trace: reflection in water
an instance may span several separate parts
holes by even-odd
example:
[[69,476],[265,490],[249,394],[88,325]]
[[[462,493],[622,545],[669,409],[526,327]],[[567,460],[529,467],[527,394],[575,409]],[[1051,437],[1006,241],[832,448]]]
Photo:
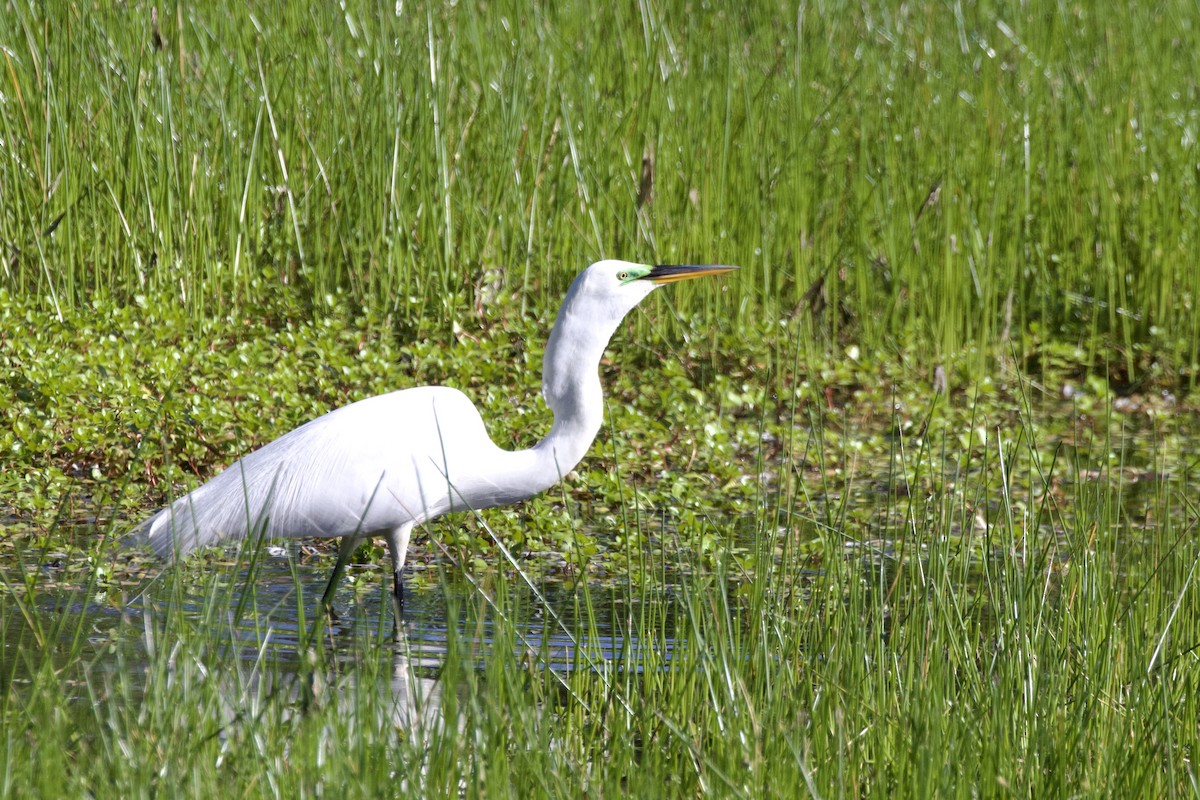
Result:
[[[440,672],[442,660],[411,649],[406,631],[402,630],[398,639],[392,643],[393,658],[391,683],[392,720],[397,729],[408,731],[411,736],[419,740],[436,731],[443,722],[442,709],[443,683],[436,677]],[[461,728],[463,723],[460,717],[457,724]]]
[[[484,592],[464,582],[422,590],[410,585],[401,639],[393,644],[390,600],[373,571],[360,582],[368,591],[341,590],[335,603],[339,616],[316,627],[314,616],[327,576],[325,566],[298,564],[289,556],[265,555],[253,572],[224,561],[197,573],[183,566],[141,587],[141,595],[122,604],[106,596],[73,589],[40,589],[34,597],[31,616],[43,622],[36,630],[16,602],[0,602],[3,623],[0,689],[28,687],[43,666],[81,671],[76,701],[89,703],[89,685],[121,684],[136,700],[151,682],[176,679],[174,654],[161,669],[161,649],[170,646],[165,631],[189,644],[189,666],[219,683],[220,708],[213,722],[219,730],[262,712],[268,698],[284,695],[288,706],[333,702],[353,708],[354,696],[369,681],[391,695],[393,726],[420,738],[443,723],[441,674],[451,646],[468,667],[481,668],[497,647],[514,649],[517,662],[543,671],[566,687],[563,675],[577,669],[608,670],[616,662],[637,670],[641,642],[615,634],[610,612],[620,605],[597,589],[590,589],[594,603],[586,613],[573,589],[545,590],[553,615],[525,588],[506,586],[501,611],[484,598]],[[667,635],[652,644],[662,663],[669,659],[672,643]],[[497,634],[497,616],[504,614],[504,636]]]

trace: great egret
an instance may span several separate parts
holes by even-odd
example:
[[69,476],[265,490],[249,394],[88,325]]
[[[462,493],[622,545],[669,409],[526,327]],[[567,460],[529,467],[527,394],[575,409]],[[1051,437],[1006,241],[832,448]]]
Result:
[[358,541],[367,536],[385,536],[392,561],[397,629],[403,604],[402,572],[412,528],[449,512],[479,509],[518,502],[550,488],[581,461],[602,425],[603,397],[597,368],[605,348],[622,319],[660,284],[729,272],[736,267],[717,265],[644,265],[608,259],[591,265],[572,282],[550,334],[543,361],[543,395],[555,418],[548,434],[529,450],[505,451],[491,441],[478,411],[461,391],[432,385],[402,390],[365,399],[329,412],[254,451],[153,516],[133,532],[135,542],[145,543],[164,559],[179,559],[197,548],[252,533],[276,538],[343,537],[338,559],[323,600],[328,607],[336,583]]

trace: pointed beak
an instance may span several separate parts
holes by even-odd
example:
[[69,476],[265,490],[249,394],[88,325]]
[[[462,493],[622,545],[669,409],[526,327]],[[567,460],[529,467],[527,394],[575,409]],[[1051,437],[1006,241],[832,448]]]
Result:
[[723,274],[739,269],[735,266],[721,265],[655,265],[643,279],[652,281],[657,284],[665,284],[706,276]]

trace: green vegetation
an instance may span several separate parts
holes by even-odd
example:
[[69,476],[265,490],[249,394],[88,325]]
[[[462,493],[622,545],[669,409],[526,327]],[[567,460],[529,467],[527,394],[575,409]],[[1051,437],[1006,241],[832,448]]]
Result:
[[[271,6],[18,3],[0,12],[0,553],[2,795],[501,796],[1195,796],[1200,632],[1196,563],[1200,262],[1200,19],[1191,3],[1077,5],[762,3],[727,10],[701,3]],[[605,373],[611,425],[562,491],[478,518],[441,521],[415,542],[415,584],[454,586],[433,726],[396,716],[377,571],[358,574],[343,628],[314,637],[308,568],[291,565],[281,596],[263,586],[259,553],[188,561],[147,588],[142,565],[114,559],[111,540],[167,497],[329,407],[398,387],[442,382],[468,391],[504,446],[529,445],[550,422],[537,399],[541,349],[560,296],[578,270],[598,257],[742,264],[730,280],[660,291],[616,338]],[[586,644],[566,677],[543,667],[560,659],[534,630],[563,634],[524,587],[526,578],[576,601],[566,628]],[[582,656],[611,632],[617,654]],[[499,555],[493,535],[514,551],[521,575]]]

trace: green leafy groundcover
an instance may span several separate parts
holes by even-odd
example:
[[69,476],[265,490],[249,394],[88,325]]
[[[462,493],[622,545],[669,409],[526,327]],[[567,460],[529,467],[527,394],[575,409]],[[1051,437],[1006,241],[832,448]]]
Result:
[[[551,418],[540,398],[540,360],[548,320],[516,314],[476,319],[473,328],[413,343],[393,317],[354,309],[344,296],[327,296],[316,311],[300,306],[295,293],[279,292],[273,301],[238,316],[196,320],[169,303],[97,301],[59,316],[0,292],[0,421],[0,479],[10,517],[25,532],[67,534],[62,522],[93,524],[107,534],[120,533],[161,504],[207,478],[246,452],[333,408],[394,389],[440,382],[463,389],[479,405],[494,440],[506,448],[528,447],[549,429]],[[618,333],[602,371],[608,398],[608,426],[565,488],[495,515],[523,520],[507,535],[523,550],[578,561],[602,552],[599,569],[610,569],[628,541],[566,530],[556,514],[580,515],[602,529],[617,524],[631,501],[648,513],[661,508],[682,519],[751,516],[785,480],[788,469],[879,482],[894,481],[896,436],[943,437],[969,450],[1000,426],[1026,425],[1036,432],[1035,449],[1046,457],[1081,433],[1117,437],[1155,425],[1159,436],[1186,438],[1196,401],[1149,382],[1142,393],[1117,396],[1103,376],[1081,372],[1067,354],[1054,359],[1039,351],[1037,376],[1025,376],[1001,353],[995,358],[1000,374],[971,379],[972,354],[941,368],[951,376],[948,396],[933,392],[935,376],[898,357],[875,362],[856,352],[800,358],[787,323],[773,337],[746,338],[737,332],[691,344],[656,328],[643,335],[631,324]],[[445,539],[472,553],[490,548],[468,519],[448,528]],[[707,551],[730,536],[705,534],[683,545]]]

